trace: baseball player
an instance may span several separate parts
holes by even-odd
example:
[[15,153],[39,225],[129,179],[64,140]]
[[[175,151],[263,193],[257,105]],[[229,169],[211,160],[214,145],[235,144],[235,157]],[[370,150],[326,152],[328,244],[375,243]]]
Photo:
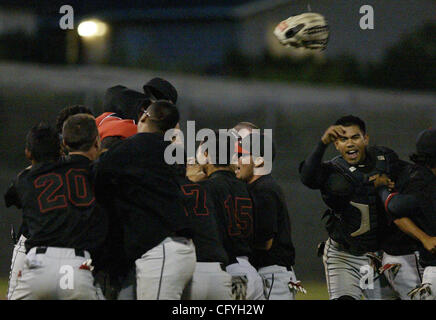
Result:
[[[154,102],[145,110],[138,123],[138,133],[111,148],[101,156],[96,166],[96,192],[98,201],[112,207],[110,221],[120,226],[122,230],[122,239],[125,256],[130,273],[136,275],[136,298],[142,300],[175,300],[180,299],[184,289],[192,277],[195,267],[195,250],[192,240],[192,232],[189,219],[185,214],[179,189],[175,181],[175,173],[165,161],[164,156],[168,143],[164,141],[163,134],[176,125],[179,120],[179,114],[176,107],[168,101],[159,100]],[[123,284],[124,289],[131,285],[128,273]]]
[[[397,155],[390,149],[383,147],[368,147],[369,141],[365,124],[361,119],[353,116],[346,116],[337,120],[335,124],[327,129],[315,149],[300,166],[300,172],[302,183],[312,189],[320,189],[324,202],[331,208],[324,213],[328,218],[326,228],[329,234],[329,238],[325,244],[323,260],[330,299],[348,300],[353,299],[361,299],[362,295],[369,299],[382,299],[385,281],[381,282],[382,277],[378,273],[378,268],[371,268],[374,264],[368,253],[378,253],[380,249],[380,236],[386,230],[387,222],[383,207],[376,195],[375,187],[371,177],[379,173],[390,173],[395,170],[398,159]],[[340,155],[327,162],[322,162],[322,158],[327,146],[333,142]]]
[[[23,268],[26,254],[25,245],[25,241],[27,237],[27,227],[22,223],[18,232],[14,237],[18,237],[18,240],[13,238],[14,244],[14,248],[12,256],[11,267],[9,282],[8,293],[7,297],[10,299],[10,295],[17,282],[17,276]],[[93,115],[91,110],[85,106],[81,105],[74,105],[63,108],[59,113],[56,119],[56,130],[62,141],[62,128],[65,121],[69,116],[81,113]],[[21,205],[17,197],[16,192],[15,185],[17,182],[18,176],[12,183],[5,195],[5,199],[7,207],[14,205],[21,210]],[[26,143],[26,149],[29,150],[31,145],[34,149],[33,153],[39,152],[38,149],[43,151],[46,149],[45,142],[41,140],[41,145],[34,147],[36,142],[33,138],[34,136],[29,132]],[[47,129],[48,131],[47,125],[40,124],[39,127],[43,133]],[[34,163],[38,163],[38,160],[32,159],[29,158],[30,152],[25,152],[27,158]],[[62,153],[67,154],[68,152],[61,143]],[[25,171],[30,170],[31,166],[30,166],[18,175],[20,176]],[[37,128],[32,128],[33,132]],[[43,159],[44,159],[43,154],[42,157],[37,157]]]
[[192,279],[185,290],[182,299],[187,300],[228,300],[233,299],[232,292],[232,276],[225,271],[225,266],[228,265],[228,255],[224,248],[222,238],[218,231],[215,208],[212,199],[200,183],[194,183],[186,178],[186,167],[180,163],[177,167],[178,174],[177,179],[184,201],[184,207],[186,215],[191,219],[192,227],[194,231],[193,241],[195,246],[197,260],[194,273]]
[[436,129],[429,129],[421,132],[418,137],[416,147],[416,153],[410,157],[417,165],[407,167],[405,174],[408,179],[408,185],[400,193],[391,191],[388,187],[383,187],[379,189],[379,193],[385,204],[386,209],[393,217],[395,223],[400,229],[421,242],[419,250],[420,256],[420,263],[424,270],[422,282],[417,288],[409,292],[412,299],[435,300],[436,276],[436,194]]
[[[213,201],[215,207],[219,231],[229,258],[229,264],[226,268],[226,271],[235,277],[235,281],[242,277],[246,277],[247,282],[246,295],[246,300],[264,300],[262,280],[257,271],[250,263],[249,258],[252,252],[251,248],[253,233],[253,210],[252,201],[246,186],[243,182],[237,179],[233,167],[230,163],[234,152],[234,144],[226,133],[215,132],[216,139],[215,144],[204,149],[204,156],[207,162],[204,166],[204,171],[207,177],[203,184]],[[215,159],[211,156],[212,152],[209,148],[215,148]],[[223,159],[225,163],[220,163]],[[223,148],[224,144],[227,148]]]
[[[31,169],[22,174],[15,186],[16,194],[23,208],[23,223],[28,227],[28,237],[25,243],[27,253],[23,269],[19,275],[17,285],[11,295],[11,300],[20,299],[103,299],[102,293],[95,287],[92,271],[91,256],[98,256],[98,251],[106,235],[105,217],[96,207],[89,174],[89,163],[98,156],[100,144],[94,118],[90,115],[81,114],[69,117],[64,126],[63,141],[69,152],[69,156],[59,161],[55,160],[55,143],[59,148],[59,138],[55,131],[47,129],[43,133],[36,130],[31,133],[35,142],[41,139],[50,139],[51,143],[52,157],[38,163],[34,162]],[[29,152],[30,159],[38,158],[38,152]],[[45,150],[51,146],[47,143]]]
[[73,106],[68,106],[64,108],[58,113],[55,126],[56,130],[60,137],[62,134],[63,126],[65,122],[70,116],[81,113],[88,114],[92,116],[94,116],[93,112],[87,107],[83,105],[71,105]]
[[[263,134],[253,133],[244,138],[239,144],[239,155],[238,168],[236,172],[238,178],[246,182],[254,205],[255,214],[254,229],[254,248],[252,256],[250,257],[264,282],[264,292],[266,300],[295,300],[295,289],[299,288],[293,268],[295,261],[295,251],[291,237],[291,229],[288,211],[282,190],[265,167],[265,162],[274,160],[275,150],[271,140]],[[265,157],[265,142],[270,144],[272,149],[272,155]],[[245,144],[249,146],[249,150],[244,149]]]
[[[50,127],[43,123],[33,127],[28,133],[26,137],[25,156],[32,164],[17,175],[17,177],[13,180],[4,196],[6,207],[15,206],[19,209],[24,209],[18,193],[17,187],[26,176],[32,167],[32,165],[37,165],[43,162],[55,162],[59,160],[60,156],[60,148],[59,139],[55,139]],[[12,258],[7,297],[9,301],[18,281],[18,275],[22,272],[26,256],[25,241],[29,236],[27,226],[24,222],[20,227],[18,234],[19,239],[15,242]]]
[[[388,229],[381,241],[381,248],[383,252],[381,270],[382,271],[393,290],[391,299],[410,300],[409,292],[421,283],[423,270],[419,263],[419,241],[409,236],[400,230],[391,220]],[[396,177],[392,176],[394,183],[396,192],[407,193],[411,185],[410,182],[409,173],[413,165],[404,161],[400,161],[401,168]]]

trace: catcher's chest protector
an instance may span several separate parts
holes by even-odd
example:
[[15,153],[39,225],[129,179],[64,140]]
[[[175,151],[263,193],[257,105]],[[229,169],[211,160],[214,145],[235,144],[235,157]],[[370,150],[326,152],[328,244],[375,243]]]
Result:
[[343,198],[337,203],[337,196],[335,204],[328,200],[330,198],[328,194],[323,194],[323,198],[332,211],[337,220],[336,222],[342,236],[350,245],[363,250],[378,250],[377,234],[379,234],[380,220],[385,221],[378,215],[385,217],[382,205],[378,205],[377,194],[372,182],[368,181],[370,176],[384,173],[389,174],[393,169],[398,158],[392,150],[381,147],[372,147],[367,150],[368,155],[371,159],[375,159],[375,163],[370,171],[363,173],[359,166],[349,165],[340,155],[328,162],[333,171],[341,175],[353,186],[353,190],[349,196]]

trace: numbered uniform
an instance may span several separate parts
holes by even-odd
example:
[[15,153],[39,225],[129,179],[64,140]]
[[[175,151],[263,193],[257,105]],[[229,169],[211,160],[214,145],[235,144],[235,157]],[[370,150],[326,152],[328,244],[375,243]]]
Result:
[[[436,176],[428,168],[421,166],[415,165],[408,168],[408,173],[409,181],[408,185],[400,194],[396,193],[390,194],[386,188],[381,192],[382,198],[385,201],[387,210],[395,218],[408,217],[414,221],[417,226],[430,236],[436,237]],[[419,251],[419,261],[421,266],[424,270],[422,278],[417,288],[409,292],[409,296],[414,299],[431,300],[436,299],[436,255],[428,251],[420,244]]]
[[192,300],[232,300],[232,278],[230,274],[225,271],[225,266],[228,265],[228,255],[224,248],[222,236],[218,233],[218,225],[216,219],[216,214],[212,199],[207,193],[205,188],[198,183],[193,183],[189,180],[183,177],[179,177],[178,181],[184,200],[185,213],[191,218],[194,235],[193,240],[196,250],[197,261],[192,280],[184,292],[183,299]]
[[256,269],[252,265],[248,259],[252,252],[251,246],[253,239],[253,204],[245,183],[237,179],[235,173],[227,170],[218,170],[211,174],[208,179],[203,184],[206,188],[208,194],[213,200],[216,211],[216,216],[219,230],[225,248],[229,258],[229,263],[225,270],[233,276],[245,276],[247,279],[247,285],[246,300],[264,300],[263,285],[262,280]]
[[272,247],[268,250],[254,250],[252,257],[253,266],[256,267],[264,282],[264,293],[267,300],[295,300],[295,291],[291,283],[297,285],[297,280],[293,268],[295,261],[295,249],[292,242],[290,220],[286,204],[282,190],[270,174],[261,177],[252,183],[248,184],[248,188],[253,201],[255,213],[254,227],[255,227],[254,239],[255,243],[262,244],[273,238]]
[[127,298],[136,298],[142,300],[175,300],[180,299],[185,288],[191,279],[195,268],[195,248],[192,241],[192,230],[189,219],[185,214],[179,187],[175,180],[176,175],[172,167],[165,162],[164,153],[169,144],[163,140],[163,135],[151,133],[139,133],[115,145],[101,156],[96,166],[96,188],[97,200],[113,210],[109,211],[110,227],[119,226],[121,230],[121,244],[123,251],[123,257],[130,272],[125,276],[121,294],[129,293]]
[[97,208],[92,184],[89,175],[90,159],[80,155],[73,155],[54,163],[43,163],[35,165],[29,170],[23,173],[15,185],[16,194],[19,199],[23,209],[23,222],[28,228],[28,237],[25,242],[26,254],[23,268],[18,277],[17,285],[10,295],[11,300],[20,299],[103,299],[101,291],[94,286],[91,259],[99,256],[102,243],[106,237],[107,225],[105,215]]
[[[340,155],[327,162],[321,163],[326,146],[320,141],[315,150],[300,167],[302,182],[307,186],[313,189],[320,189],[324,202],[330,207],[323,216],[328,218],[326,226],[329,236],[324,248],[323,259],[330,299],[361,299],[362,295],[369,299],[382,299],[386,296],[390,296],[392,290],[383,275],[380,275],[376,261],[381,257],[380,246],[381,237],[387,230],[387,220],[383,205],[377,196],[376,191],[368,177],[378,173],[390,174],[396,167],[398,157],[392,150],[382,147],[367,147],[365,162],[355,166],[349,165]],[[375,255],[377,259],[371,258]]]

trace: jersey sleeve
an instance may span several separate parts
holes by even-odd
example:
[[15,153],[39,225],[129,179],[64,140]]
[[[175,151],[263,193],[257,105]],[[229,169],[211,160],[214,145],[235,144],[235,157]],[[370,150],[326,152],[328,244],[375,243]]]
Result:
[[385,210],[395,219],[405,217],[411,217],[420,210],[419,200],[415,196],[411,194],[390,193],[386,186],[377,190],[385,206]]
[[19,210],[20,209],[22,208],[22,204],[18,193],[17,191],[16,182],[17,180],[15,179],[10,185],[5,194],[4,197],[6,207],[16,206]]
[[301,163],[299,168],[300,178],[303,184],[312,189],[320,189],[322,186],[328,174],[328,169],[324,163],[322,163],[322,158],[325,152],[327,146],[320,141],[310,155]]

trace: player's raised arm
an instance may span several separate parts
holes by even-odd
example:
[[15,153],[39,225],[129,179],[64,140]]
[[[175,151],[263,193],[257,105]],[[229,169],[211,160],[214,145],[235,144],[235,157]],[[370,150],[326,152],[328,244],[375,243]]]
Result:
[[425,249],[434,254],[436,253],[436,237],[430,236],[417,226],[409,217],[404,217],[399,219],[395,219],[394,222],[401,231],[414,238],[420,241]]
[[301,180],[303,184],[312,189],[319,189],[326,178],[326,172],[324,172],[322,165],[322,159],[326,149],[329,144],[335,141],[345,132],[342,126],[338,125],[333,125],[328,128],[324,133],[321,138],[321,139],[313,150],[311,154],[302,162],[299,169],[300,175]]

